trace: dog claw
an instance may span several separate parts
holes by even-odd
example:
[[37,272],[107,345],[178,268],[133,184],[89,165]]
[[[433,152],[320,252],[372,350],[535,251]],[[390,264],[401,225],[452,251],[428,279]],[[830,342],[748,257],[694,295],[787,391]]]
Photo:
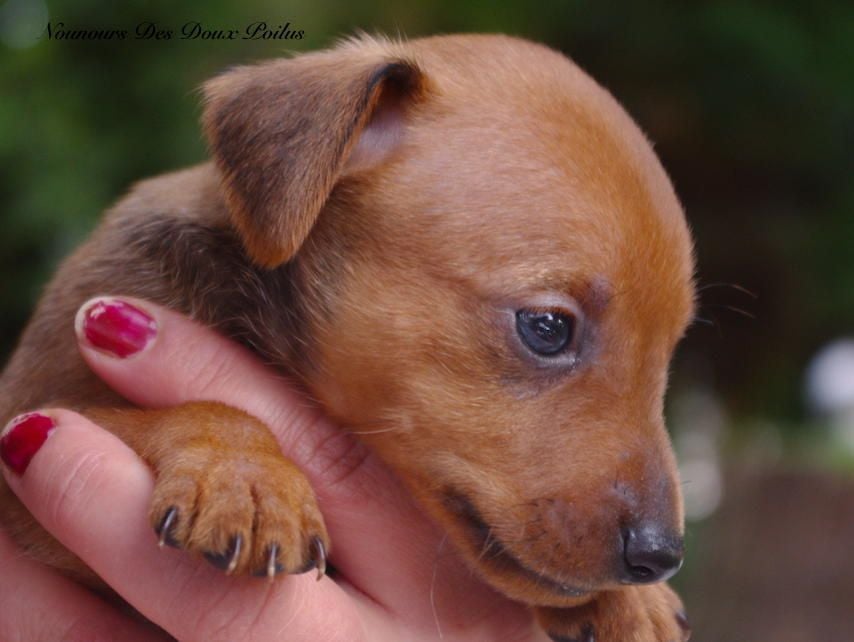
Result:
[[237,535],[234,540],[233,553],[226,570],[226,574],[230,574],[233,573],[237,566],[239,559],[242,546],[242,539],[241,535]]
[[158,537],[158,545],[161,549],[166,545],[175,546],[177,544],[171,535],[171,531],[177,521],[178,513],[178,509],[175,507],[171,507],[166,513],[157,531]]
[[269,580],[272,581],[280,568],[277,562],[278,546],[277,544],[272,544],[270,548],[270,552],[267,563],[266,574]]
[[226,574],[232,574],[237,567],[239,561],[242,548],[242,536],[238,534],[232,539],[228,550],[223,553],[205,553],[206,559],[212,564],[218,568],[224,570]]
[[326,571],[327,555],[325,547],[320,537],[314,536],[311,543],[312,558],[317,569],[317,580],[319,581],[325,575]]
[[268,550],[268,555],[266,563],[263,568],[258,569],[253,572],[253,576],[260,577],[266,577],[272,581],[275,577],[275,576],[284,571],[284,568],[278,560],[279,544],[271,544]]

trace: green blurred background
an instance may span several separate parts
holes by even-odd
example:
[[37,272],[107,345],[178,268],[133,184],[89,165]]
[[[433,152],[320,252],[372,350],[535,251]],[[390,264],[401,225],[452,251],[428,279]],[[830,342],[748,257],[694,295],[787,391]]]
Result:
[[[567,53],[614,93],[647,132],[674,181],[696,236],[701,317],[680,349],[674,368],[669,413],[682,465],[689,513],[689,560],[679,580],[691,610],[697,640],[854,640],[854,566],[849,558],[854,538],[854,355],[854,257],[854,2],[840,0],[823,2],[606,2],[445,0],[403,7],[372,0],[293,2],[164,1],[0,0],[0,362],[7,357],[40,291],[59,260],[93,228],[101,212],[135,180],[202,160],[206,152],[198,128],[198,84],[226,66],[325,46],[357,29],[412,36],[459,31],[500,31],[539,40]],[[47,20],[74,28],[133,28],[144,21],[175,29],[193,19],[213,28],[239,28],[258,20],[305,31],[302,41],[50,41],[38,38]],[[821,366],[815,365],[812,398],[805,392],[810,363],[824,349]]]

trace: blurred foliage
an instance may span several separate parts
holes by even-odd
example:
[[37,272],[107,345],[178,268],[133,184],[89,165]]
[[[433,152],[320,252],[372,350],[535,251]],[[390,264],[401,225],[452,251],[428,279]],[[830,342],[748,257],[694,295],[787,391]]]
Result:
[[[199,161],[206,155],[198,127],[198,84],[228,65],[326,46],[336,38],[359,29],[411,36],[457,31],[500,31],[540,40],[569,54],[616,95],[647,131],[674,180],[696,234],[703,321],[691,331],[675,369],[676,385],[712,385],[735,416],[767,416],[802,426],[801,375],[809,356],[826,341],[853,331],[854,319],[854,180],[854,4],[846,1],[597,3],[548,0],[533,5],[516,0],[439,0],[428,4],[394,5],[377,0],[293,2],[208,0],[204,2],[48,0],[47,16],[69,27],[131,28],[147,20],[173,29],[192,19],[219,28],[240,28],[256,19],[304,30],[303,41],[39,41],[31,47],[14,48],[0,42],[0,306],[0,360],[6,356],[55,264],[93,228],[101,211],[137,179]],[[39,8],[41,0],[7,0],[0,12],[0,34],[10,31],[11,5]]]

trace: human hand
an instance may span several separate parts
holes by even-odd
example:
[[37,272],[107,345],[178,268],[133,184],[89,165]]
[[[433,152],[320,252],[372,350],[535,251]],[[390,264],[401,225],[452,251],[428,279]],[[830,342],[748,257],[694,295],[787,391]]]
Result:
[[[132,606],[169,635],[182,641],[257,640],[425,641],[430,640],[531,642],[548,639],[535,626],[529,610],[500,596],[480,581],[446,541],[441,531],[410,498],[394,475],[352,436],[333,424],[248,351],[182,316],[149,303],[133,301],[157,320],[157,336],[142,352],[123,359],[95,350],[80,336],[81,354],[93,370],[115,390],[141,407],[165,407],[200,399],[221,401],[257,416],[271,428],[285,453],[305,472],[315,489],[334,547],[331,560],[338,573],[317,583],[313,573],[268,580],[227,577],[203,561],[170,549],[160,549],[146,519],[153,481],[144,463],[120,440],[79,415],[59,408],[44,411],[57,425],[22,476],[3,469],[8,484],[42,525],[97,573]],[[169,639],[124,614],[53,571],[19,555],[8,540],[0,538],[0,640],[128,640],[132,642]]]

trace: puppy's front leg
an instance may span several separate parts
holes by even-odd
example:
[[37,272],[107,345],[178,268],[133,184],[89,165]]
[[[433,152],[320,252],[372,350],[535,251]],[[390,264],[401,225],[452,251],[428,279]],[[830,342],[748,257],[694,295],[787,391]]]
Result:
[[680,599],[672,589],[664,583],[641,586],[632,586],[617,590],[604,592],[583,606],[565,609],[555,608],[536,608],[537,618],[543,628],[555,642],[685,642],[690,638],[690,632]]
[[272,576],[280,572],[299,573],[315,568],[322,574],[329,545],[327,532],[312,489],[302,472],[282,454],[274,437],[266,426],[246,413],[220,403],[196,402],[165,410],[119,409],[94,408],[84,412],[89,418],[115,433],[144,458],[154,471],[156,482],[149,518],[161,542],[204,555],[209,561],[230,573],[245,573]]

